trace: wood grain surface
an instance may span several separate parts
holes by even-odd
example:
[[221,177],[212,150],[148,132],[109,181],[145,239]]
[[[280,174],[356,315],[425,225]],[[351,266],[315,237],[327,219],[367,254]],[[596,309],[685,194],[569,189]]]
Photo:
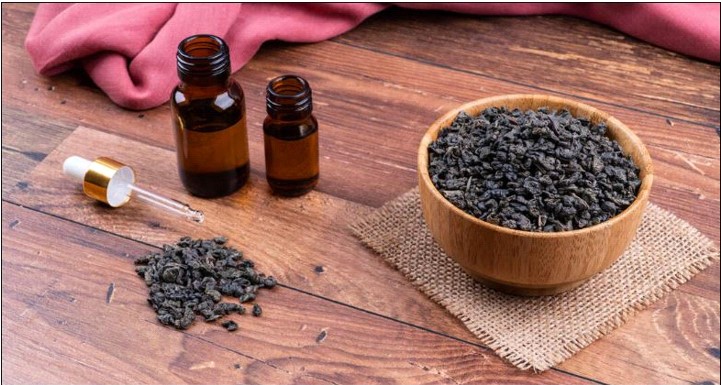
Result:
[[[560,92],[597,101],[606,101],[622,106],[693,121],[710,126],[719,124],[719,67],[659,48],[591,22],[582,22],[575,18],[558,16],[510,17],[485,17],[480,24],[477,16],[447,13],[392,10],[373,17],[361,27],[340,37],[338,41],[358,47],[420,60],[454,69],[483,75],[491,78],[534,86],[539,90]],[[442,33],[437,33],[437,25],[443,25]],[[532,37],[530,31],[540,31]]]
[[[529,377],[498,359],[490,350],[403,324],[284,287],[260,294],[257,302],[263,305],[263,315],[259,318],[248,315],[232,317],[239,323],[239,330],[231,334],[216,323],[200,323],[187,331],[179,332],[156,323],[154,311],[146,304],[147,289],[131,268],[132,258],[158,249],[67,221],[47,222],[47,216],[4,203],[3,239],[6,255],[1,264],[9,272],[3,281],[3,309],[24,311],[3,313],[3,319],[11,321],[2,334],[8,341],[3,347],[3,369],[15,374],[10,382],[19,382],[110,383],[276,383],[363,383],[367,384],[452,382],[461,383],[528,381]],[[590,382],[552,371],[529,378],[533,383]],[[110,282],[115,286],[113,298],[109,303],[106,295]],[[49,234],[55,234],[56,241],[49,245],[46,241]],[[266,269],[262,259],[256,258],[258,269]]]
[[[359,383],[368,382],[437,383],[510,382],[693,383],[719,383],[719,267],[718,263],[554,370],[540,376],[516,370],[479,345],[462,324],[411,287],[402,276],[355,242],[342,228],[353,219],[416,185],[415,154],[418,142],[432,120],[465,101],[504,93],[543,92],[575,98],[611,113],[635,131],[648,147],[657,169],[651,201],[677,214],[719,242],[719,205],[718,66],[675,55],[588,22],[562,17],[490,18],[443,14],[437,22],[423,13],[404,11],[385,12],[344,36],[314,45],[268,44],[236,75],[247,95],[252,174],[250,187],[207,210],[217,223],[200,229],[154,212],[141,212],[135,202],[112,214],[88,201],[58,173],[59,160],[69,150],[97,150],[77,142],[85,135],[101,143],[109,139],[131,147],[132,158],[120,158],[138,168],[140,183],[153,181],[159,190],[185,198],[171,160],[173,148],[168,105],[141,112],[118,109],[78,70],[49,79],[35,74],[22,44],[36,5],[3,3],[2,189],[3,193],[3,379],[10,383],[45,382],[92,383],[101,375],[109,382],[126,382],[129,375],[141,382],[198,382]],[[142,304],[142,282],[131,277],[130,259],[122,253],[142,252],[190,231],[198,237],[225,232],[286,286],[264,297],[269,322],[241,323],[241,333],[251,344],[228,342],[227,333],[201,325],[182,334],[156,325],[150,308]],[[321,143],[321,180],[316,192],[295,201],[270,197],[264,181],[261,128],[264,84],[276,74],[294,72],[304,75],[314,88]],[[517,78],[498,77],[497,51],[489,61],[449,55],[453,46],[462,51],[464,41],[448,39],[448,22],[477,33],[486,49],[514,44],[543,52],[510,60],[524,64],[503,66]],[[119,288],[114,300],[128,308],[95,321],[117,322],[113,328],[96,327],[82,317],[90,310],[75,306],[55,291],[79,290],[76,298],[103,298],[110,281]],[[529,62],[543,63],[549,52],[573,54],[557,63],[572,63],[579,71],[546,67],[555,75],[537,80],[530,76]],[[328,326],[328,343],[338,327],[351,342],[320,351],[302,348]],[[583,74],[593,71],[617,71],[626,63],[652,69],[653,74],[585,80]],[[42,282],[31,280],[32,253],[57,253],[47,262],[58,269]],[[702,90],[664,93],[660,78],[704,85]],[[74,271],[79,258],[95,261],[83,282]],[[573,42],[582,38],[606,42],[606,48],[587,51]],[[307,334],[293,331],[287,320],[309,317]],[[130,346],[147,362],[117,352]],[[282,342],[268,333],[288,329],[289,338]],[[437,44],[419,46],[409,32],[424,40],[436,39]],[[297,303],[307,304],[312,314],[298,312]],[[147,160],[152,158],[165,175],[153,170]],[[201,207],[208,202],[188,198]],[[128,341],[148,341],[144,346]],[[419,354],[409,352],[418,344]]]

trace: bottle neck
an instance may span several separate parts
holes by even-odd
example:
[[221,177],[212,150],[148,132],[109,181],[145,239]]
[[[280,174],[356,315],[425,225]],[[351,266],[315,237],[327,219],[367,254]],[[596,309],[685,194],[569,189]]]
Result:
[[312,104],[312,91],[307,81],[299,76],[291,75],[285,75],[272,79],[269,83],[266,90],[266,109],[268,114],[272,119],[288,121],[294,121],[306,119],[311,115],[313,107]]
[[194,35],[185,39],[179,44],[176,56],[177,62],[177,69],[178,75],[181,81],[181,87],[185,86],[198,87],[225,87],[230,76],[231,70],[229,50],[226,44],[221,38],[211,35]]

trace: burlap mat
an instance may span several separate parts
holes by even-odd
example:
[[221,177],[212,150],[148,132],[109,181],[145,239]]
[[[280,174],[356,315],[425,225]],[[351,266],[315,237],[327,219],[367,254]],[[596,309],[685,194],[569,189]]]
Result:
[[618,327],[631,316],[689,279],[719,258],[718,250],[712,242],[687,223],[653,204],[649,204],[636,238],[622,257],[612,266],[573,291],[555,296],[531,298],[510,296],[487,288],[476,282],[439,248],[426,227],[422,216],[418,192],[414,189],[387,204],[351,227],[362,242],[374,250],[407,276],[413,284],[460,319],[481,341],[518,368],[542,371],[557,365],[594,341]]

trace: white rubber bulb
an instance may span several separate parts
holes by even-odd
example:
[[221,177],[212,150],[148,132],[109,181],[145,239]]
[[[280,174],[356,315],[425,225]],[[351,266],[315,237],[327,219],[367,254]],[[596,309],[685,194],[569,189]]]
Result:
[[86,159],[79,156],[71,156],[64,161],[63,166],[63,173],[68,176],[72,178],[80,181],[84,180],[85,175],[89,169],[92,162]]

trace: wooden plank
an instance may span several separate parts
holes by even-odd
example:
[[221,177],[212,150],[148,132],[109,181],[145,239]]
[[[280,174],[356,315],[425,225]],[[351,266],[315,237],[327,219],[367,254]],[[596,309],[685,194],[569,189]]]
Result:
[[[674,291],[663,298],[650,309],[639,313],[622,327],[630,333],[613,333],[597,341],[590,347],[582,351],[575,357],[561,365],[565,370],[575,373],[593,374],[595,379],[610,379],[619,384],[639,383],[660,384],[719,384],[719,378],[719,305],[718,301],[713,301]],[[647,372],[664,373],[664,378],[654,376],[642,377]],[[624,363],[620,366],[617,361],[618,357],[625,357]]]
[[334,39],[354,46],[428,62],[501,80],[532,86],[541,91],[553,91],[611,103],[674,118],[684,119],[708,125],[719,126],[719,67],[656,47],[592,22],[570,17],[483,17],[437,12],[423,12],[393,9],[366,20],[361,26]]
[[75,126],[71,127],[58,122],[49,116],[34,114],[8,106],[2,106],[2,155],[3,161],[6,166],[2,168],[2,193],[8,192],[15,187],[23,187],[23,181],[28,173],[40,162],[68,135],[72,132]]
[[[263,317],[235,316],[241,328],[231,335],[218,325],[199,322],[183,333],[160,325],[146,302],[147,288],[134,272],[131,255],[141,255],[149,250],[148,246],[13,205],[3,203],[3,319],[10,322],[3,330],[3,369],[8,369],[3,378],[11,383],[43,382],[102,383],[152,382],[157,383],[309,383],[324,384],[347,383],[457,383],[589,383],[579,378],[553,371],[540,375],[519,371],[484,349],[282,287],[259,294],[259,302],[264,308]],[[116,286],[113,300],[107,304],[106,293],[110,281]],[[327,337],[318,343],[317,336],[326,330]],[[263,260],[256,259],[261,270],[266,266]],[[55,239],[52,243],[46,242],[49,235]]]
[[[175,219],[152,210],[143,211],[139,202],[132,202],[119,210],[110,210],[92,203],[80,193],[79,187],[59,175],[62,159],[71,154],[89,157],[96,148],[105,148],[104,154],[123,161],[131,153],[140,182],[152,183],[153,187],[171,196],[186,197],[177,179],[163,177],[174,172],[173,152],[86,128],[78,128],[29,175],[28,189],[14,191],[9,198],[23,205],[142,241],[158,245],[186,234],[203,237],[225,234],[264,264],[264,269],[292,287],[406,322],[470,341],[476,340],[460,323],[418,292],[397,272],[392,270],[375,255],[361,246],[346,230],[347,223],[369,209],[316,191],[298,199],[279,199],[268,194],[265,186],[253,173],[249,186],[233,196],[218,200],[205,200],[187,197],[192,206],[206,211],[208,222],[201,226]],[[574,373],[612,383],[623,383],[628,380],[629,364],[633,367],[634,379],[663,383],[677,381],[677,366],[667,367],[654,361],[639,361],[633,350],[639,330],[648,328],[648,324],[639,324],[634,328],[622,327],[613,333],[619,337],[611,346],[597,343],[587,348],[604,357],[609,349],[620,353],[606,357],[610,365],[626,369],[599,372],[596,367],[579,363],[572,367]],[[652,341],[665,356],[707,354],[705,350],[689,349],[688,344],[676,344],[661,338],[641,333]],[[708,309],[718,306],[718,301],[696,297],[705,306],[696,306],[690,311],[702,320],[712,320],[716,315]],[[694,341],[690,346],[703,346],[708,333],[697,334],[692,330],[683,336]],[[694,366],[682,365],[689,381],[696,380],[700,374]],[[652,306],[650,312],[675,312],[662,302]],[[324,267],[322,274],[314,271],[319,265]],[[560,366],[573,365],[574,358]],[[661,329],[669,326],[653,324]]]
[[[89,288],[74,288],[61,291],[48,289],[47,285],[21,294],[20,290],[29,287],[25,282],[35,282],[38,277],[35,273],[18,274],[10,267],[7,273],[10,284],[16,284],[17,288],[2,286],[6,293],[3,297],[3,382],[10,384],[42,383],[47,384],[63,383],[86,384],[98,383],[111,384],[144,383],[225,383],[259,381],[272,381],[276,383],[292,383],[296,381],[320,384],[329,383],[301,373],[292,373],[264,364],[260,361],[218,346],[197,336],[185,333],[173,333],[150,320],[130,315],[123,304],[110,311],[101,308],[100,321],[91,308],[101,305],[86,306],[79,315],[77,306],[70,306],[65,302],[81,299],[100,302],[100,297],[81,298],[90,295],[85,290],[98,289],[99,284]],[[42,301],[44,308],[36,309],[34,301]],[[83,285],[84,281],[76,279],[68,282]],[[135,327],[129,327],[129,322],[136,322]],[[33,256],[16,252],[18,256]],[[41,278],[50,279],[46,272]],[[3,259],[3,269],[7,265]]]

